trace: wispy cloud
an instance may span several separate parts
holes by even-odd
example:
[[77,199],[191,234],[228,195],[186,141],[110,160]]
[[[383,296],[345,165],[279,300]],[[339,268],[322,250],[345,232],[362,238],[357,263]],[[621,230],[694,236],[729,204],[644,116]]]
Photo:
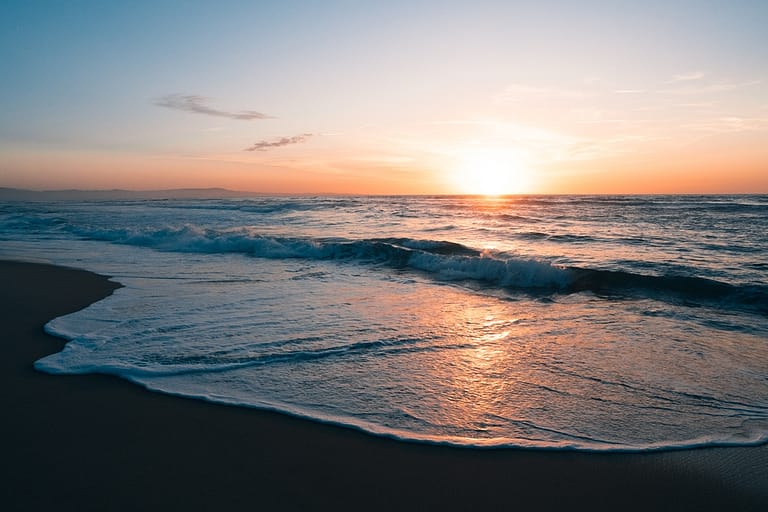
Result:
[[208,99],[202,96],[196,95],[170,94],[158,99],[154,101],[155,105],[171,109],[194,113],[240,120],[269,119],[274,117],[256,111],[248,110],[233,112],[215,109],[207,105]]
[[699,80],[705,77],[705,73],[700,71],[693,71],[691,72],[683,73],[675,75],[668,83],[672,83]]
[[761,84],[762,80],[750,80],[752,81],[736,82],[725,82],[681,87],[670,89],[664,89],[657,92],[668,94],[675,94],[682,95],[689,94],[693,95],[698,94],[706,94],[726,92],[740,89]]
[[677,107],[690,108],[707,109],[711,109],[717,107],[718,105],[717,103],[704,101],[705,102],[690,102],[680,103],[676,104]]
[[309,138],[313,136],[311,132],[289,137],[283,137],[271,140],[266,140],[258,141],[243,151],[265,151],[276,148],[305,142]]
[[561,89],[545,87],[540,87],[517,84],[511,84],[505,88],[502,92],[496,95],[494,99],[496,103],[503,105],[530,101],[533,99],[541,101],[565,100],[570,101],[587,99],[595,96],[594,92],[581,90]]
[[692,130],[716,134],[717,133],[731,133],[742,132],[763,131],[768,129],[768,118],[731,116],[722,117],[696,121],[688,124],[683,127],[687,130]]

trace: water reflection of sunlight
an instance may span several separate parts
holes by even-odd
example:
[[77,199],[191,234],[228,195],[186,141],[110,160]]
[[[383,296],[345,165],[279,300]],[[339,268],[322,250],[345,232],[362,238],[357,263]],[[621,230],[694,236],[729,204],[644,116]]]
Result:
[[509,396],[516,394],[513,388],[516,380],[509,372],[517,358],[515,339],[524,336],[526,328],[517,317],[508,317],[504,307],[493,308],[499,311],[488,312],[487,305],[478,304],[463,309],[461,318],[445,319],[448,323],[452,321],[462,326],[458,333],[468,347],[457,351],[446,351],[443,356],[451,358],[442,367],[445,374],[440,376],[450,383],[448,392],[443,404],[443,413],[451,416],[449,421],[454,424],[460,424],[466,429],[477,432],[481,436],[490,435],[501,430],[505,423],[502,415],[515,405],[508,402]]
[[[380,363],[386,363],[371,378],[387,376],[391,365],[398,366],[398,374],[411,376],[399,393],[414,400],[405,400],[399,407],[440,440],[457,436],[477,444],[506,442],[510,440],[535,439],[541,434],[529,419],[542,416],[544,408],[556,407],[552,400],[562,387],[557,373],[552,373],[547,361],[552,359],[552,343],[545,342],[552,325],[541,316],[553,314],[549,304],[540,304],[526,300],[512,301],[455,290],[449,286],[435,288],[414,287],[404,296],[400,288],[383,303],[381,299],[376,302],[376,317],[382,320],[382,325],[408,325],[409,338],[424,340],[424,344],[406,357],[380,359]],[[396,389],[398,385],[385,380],[381,383],[389,390]],[[367,309],[371,304],[364,301],[352,301],[354,305]]]

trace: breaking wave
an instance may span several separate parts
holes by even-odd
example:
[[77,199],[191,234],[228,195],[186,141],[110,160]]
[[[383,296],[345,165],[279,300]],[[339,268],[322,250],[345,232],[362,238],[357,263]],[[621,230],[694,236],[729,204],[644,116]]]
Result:
[[320,238],[265,236],[246,228],[223,230],[185,226],[180,228],[90,230],[77,228],[76,233],[83,238],[152,248],[161,251],[207,253],[239,253],[261,258],[331,260],[384,266],[395,269],[419,271],[437,280],[474,282],[486,287],[533,293],[571,293],[588,291],[598,294],[646,297],[667,301],[711,305],[726,309],[737,308],[768,315],[768,285],[736,285],[697,276],[668,274],[657,275],[556,265],[547,261],[520,257],[501,252],[475,249],[456,242],[405,238],[373,238],[354,240],[339,238]]

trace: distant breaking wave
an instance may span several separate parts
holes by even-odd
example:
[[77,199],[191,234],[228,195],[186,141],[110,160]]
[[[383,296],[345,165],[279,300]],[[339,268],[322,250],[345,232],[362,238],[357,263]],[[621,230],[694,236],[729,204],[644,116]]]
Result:
[[239,253],[260,258],[330,260],[380,265],[396,269],[420,271],[439,281],[474,282],[488,287],[532,293],[572,293],[588,291],[598,294],[649,297],[659,300],[694,302],[729,309],[744,309],[768,316],[768,285],[735,285],[701,277],[684,275],[649,275],[618,271],[562,266],[539,260],[512,256],[506,253],[475,249],[455,242],[404,238],[375,238],[356,240],[336,238],[313,238],[265,236],[244,228],[229,230],[204,229],[196,226],[185,226],[180,228],[94,230],[78,228],[73,231],[83,238],[151,248],[162,251],[204,253]]

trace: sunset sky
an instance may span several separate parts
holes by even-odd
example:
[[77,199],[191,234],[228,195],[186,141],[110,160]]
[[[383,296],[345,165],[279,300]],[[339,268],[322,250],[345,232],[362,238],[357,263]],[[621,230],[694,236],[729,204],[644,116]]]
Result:
[[3,1],[0,12],[0,186],[37,189],[150,189],[216,187],[261,192],[320,193],[768,193],[768,1],[478,1],[466,2],[433,1],[175,2]]

